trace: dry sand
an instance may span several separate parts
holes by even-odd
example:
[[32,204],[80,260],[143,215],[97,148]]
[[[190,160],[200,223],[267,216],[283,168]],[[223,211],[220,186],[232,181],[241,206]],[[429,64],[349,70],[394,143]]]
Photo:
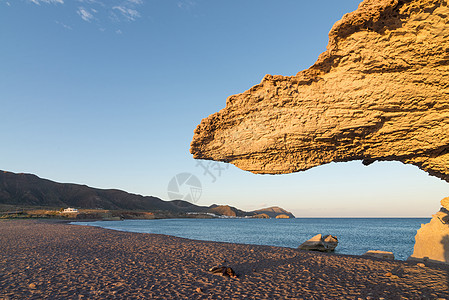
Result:
[[[420,268],[415,262],[390,261],[354,256],[305,252],[289,248],[198,241],[162,235],[129,233],[62,223],[54,221],[8,220],[0,222],[0,299],[198,299],[406,299],[426,299],[449,298],[449,267],[431,264]],[[220,264],[230,266],[240,275],[238,280],[211,274],[206,270]],[[389,272],[399,277],[384,276]]]

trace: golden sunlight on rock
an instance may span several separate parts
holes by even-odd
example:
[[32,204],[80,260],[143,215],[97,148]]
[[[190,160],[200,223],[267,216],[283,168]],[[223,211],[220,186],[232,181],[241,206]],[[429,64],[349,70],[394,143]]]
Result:
[[355,12],[347,14],[335,24],[329,34],[329,43],[327,49],[310,68],[290,77],[266,75],[262,82],[241,94],[227,98],[226,108],[202,120],[201,124],[196,128],[190,150],[195,158],[229,162],[244,170],[256,173],[281,174],[301,171],[327,163],[360,160],[367,165],[377,160],[391,161],[395,160],[414,165],[434,176],[449,181],[449,79],[449,9],[446,2],[437,0],[430,1],[364,0]]

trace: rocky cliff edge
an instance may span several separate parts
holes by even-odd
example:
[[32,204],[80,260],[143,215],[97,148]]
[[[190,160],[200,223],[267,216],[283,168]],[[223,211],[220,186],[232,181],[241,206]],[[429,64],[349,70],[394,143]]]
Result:
[[202,120],[195,131],[190,151],[195,158],[229,162],[244,170],[256,173],[280,174],[301,171],[331,162],[362,160],[366,165],[376,161],[399,161],[416,166],[434,176],[449,181],[449,12],[447,1],[437,0],[416,0],[412,1],[386,0],[364,0],[356,11],[345,15],[330,31],[327,51],[321,54],[313,66],[291,77],[266,75],[261,83],[241,94],[228,97],[224,109]]

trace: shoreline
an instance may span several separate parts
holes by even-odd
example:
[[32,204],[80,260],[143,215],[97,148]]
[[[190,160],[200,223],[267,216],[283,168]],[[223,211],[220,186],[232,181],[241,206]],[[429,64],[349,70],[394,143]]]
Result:
[[[70,220],[14,220],[0,221],[0,299],[37,299],[41,298],[62,299],[142,298],[215,299],[235,298],[266,299],[336,299],[343,298],[358,299],[426,299],[449,298],[449,266],[427,263],[425,267],[418,266],[417,262],[403,261],[391,261],[353,255],[320,253],[302,251],[292,248],[194,240],[165,235],[127,232],[82,225],[70,224]],[[233,268],[240,278],[233,279],[210,274],[207,269],[220,265],[225,265]],[[398,277],[385,276],[389,273]]]
[[[169,235],[190,239],[215,242],[224,242],[242,244],[276,246],[297,249],[299,245],[319,233],[336,235],[339,241],[339,246],[331,253],[360,256],[371,250],[389,251],[393,253],[396,260],[406,261],[412,255],[414,247],[414,239],[416,232],[423,223],[427,223],[428,219],[372,219],[368,224],[366,219],[327,219],[311,219],[295,218],[282,221],[271,219],[259,219],[255,221],[251,219],[210,219],[206,220],[190,219],[138,220],[122,220],[122,222],[112,221],[74,222],[74,224],[106,228],[125,232],[154,233]],[[384,231],[380,233],[375,231],[378,229]],[[391,231],[383,229],[391,227]],[[226,231],[222,227],[229,227]],[[407,228],[400,230],[394,228]],[[371,228],[368,232],[365,228]]]

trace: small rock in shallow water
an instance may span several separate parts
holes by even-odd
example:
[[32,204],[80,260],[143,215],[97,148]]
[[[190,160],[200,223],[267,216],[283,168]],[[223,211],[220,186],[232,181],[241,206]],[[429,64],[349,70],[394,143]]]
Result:
[[203,292],[201,288],[196,288],[196,292],[199,293],[203,293]]
[[29,284],[29,288],[34,289],[36,288],[36,285],[34,283],[30,283],[32,284]]
[[392,273],[391,272],[388,272],[383,276],[390,277],[392,276]]
[[425,267],[425,264],[423,263],[418,263],[417,266],[421,267]]

